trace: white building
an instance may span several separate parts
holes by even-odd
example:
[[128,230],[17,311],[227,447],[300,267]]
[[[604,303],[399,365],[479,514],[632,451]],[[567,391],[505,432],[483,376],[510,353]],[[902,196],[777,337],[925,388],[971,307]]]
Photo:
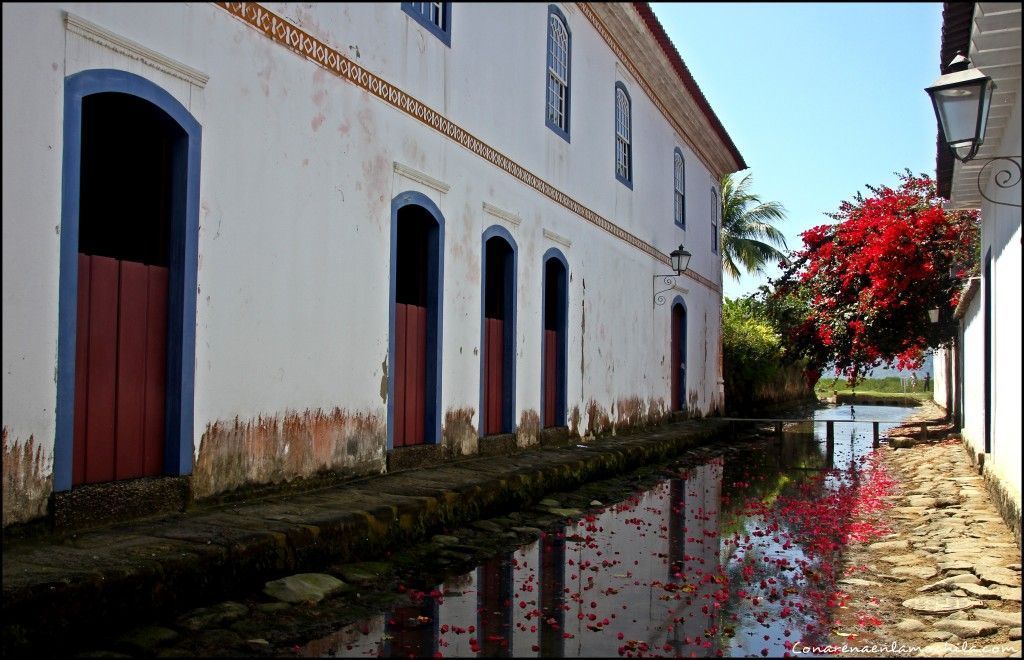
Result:
[[[141,477],[188,476],[194,498],[325,471],[346,474],[381,473],[406,445],[440,456],[477,453],[482,435],[512,434],[519,447],[536,444],[550,427],[581,436],[660,420],[674,408],[706,416],[722,406],[720,354],[721,267],[718,252],[718,178],[747,166],[647,5],[419,3],[329,4],[4,4],[3,5],[3,525],[44,517],[49,497]],[[668,272],[668,253],[682,243],[694,256],[662,306],[653,303],[653,276]]]
[[[958,50],[967,54],[974,66],[993,78],[995,86],[984,142],[976,158],[965,163],[955,160],[941,142],[937,159],[939,192],[957,209],[981,209],[981,274],[967,284],[955,313],[961,324],[954,352],[938,352],[935,361],[935,401],[947,408],[959,426],[973,459],[980,465],[1005,519],[1020,542],[1021,506],[1021,152],[1021,9],[1019,3],[983,3],[946,3],[944,12],[942,66],[946,65]],[[992,160],[1001,156],[1013,156],[1017,165],[1007,160]]]

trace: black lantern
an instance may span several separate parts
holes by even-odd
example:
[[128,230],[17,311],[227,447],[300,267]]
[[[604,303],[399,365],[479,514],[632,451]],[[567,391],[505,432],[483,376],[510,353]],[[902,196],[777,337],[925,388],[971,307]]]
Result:
[[990,77],[972,66],[969,59],[958,53],[947,68],[948,73],[941,76],[925,91],[929,94],[948,146],[956,158],[965,163],[975,157],[984,140],[988,114],[995,85]]
[[686,250],[681,243],[678,248],[670,253],[671,263],[673,270],[675,270],[677,274],[682,274],[687,268],[692,254]]
[[[672,274],[662,274],[653,276],[652,284],[653,298],[652,302],[654,307],[664,304],[666,300],[665,294],[674,289],[687,294],[687,290],[680,288],[675,285],[675,277],[682,275],[687,268],[692,255],[681,243],[678,248],[670,253],[670,261],[672,269],[676,272]],[[657,288],[658,280],[662,280],[664,286],[669,287],[658,291]]]

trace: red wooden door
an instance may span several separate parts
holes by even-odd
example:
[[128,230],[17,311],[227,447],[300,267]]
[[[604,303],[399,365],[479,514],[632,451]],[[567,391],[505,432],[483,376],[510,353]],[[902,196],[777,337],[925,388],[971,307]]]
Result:
[[671,321],[672,325],[671,330],[670,369],[671,391],[671,410],[681,410],[681,397],[680,388],[679,369],[681,362],[680,340],[681,330],[681,309],[677,306],[672,309]]
[[557,383],[557,330],[544,330],[544,388],[543,427],[551,427],[556,425]]
[[104,257],[79,254],[75,403],[72,485],[160,475],[163,467],[166,372],[166,337],[168,268]]
[[503,412],[504,340],[504,322],[500,319],[485,318],[485,356],[486,360],[485,369],[484,398],[485,404],[484,427],[484,434],[493,434],[502,432]]
[[424,444],[426,377],[426,344],[427,308],[415,305],[396,303],[395,397],[393,418],[394,424],[393,442],[395,447]]

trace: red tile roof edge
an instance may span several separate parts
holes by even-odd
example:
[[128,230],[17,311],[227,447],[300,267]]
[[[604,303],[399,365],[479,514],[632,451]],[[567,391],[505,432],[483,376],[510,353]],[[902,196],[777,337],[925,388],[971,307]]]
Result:
[[747,165],[741,154],[698,86],[668,35],[647,2],[633,2],[634,7],[672,64],[685,89],[690,93],[705,116],[709,120],[718,136],[726,145],[741,170],[748,169]]

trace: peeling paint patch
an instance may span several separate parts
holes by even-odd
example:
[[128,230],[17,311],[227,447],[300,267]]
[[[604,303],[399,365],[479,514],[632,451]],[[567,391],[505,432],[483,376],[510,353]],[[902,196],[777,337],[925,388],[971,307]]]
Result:
[[475,412],[472,408],[459,408],[446,411],[442,434],[443,445],[451,456],[476,454],[478,450],[478,433],[472,422]]
[[325,115],[323,113],[319,113],[311,119],[311,128],[314,132],[318,131],[320,127],[326,119]]
[[384,404],[387,404],[388,389],[389,385],[388,376],[388,366],[387,361],[388,357],[386,354],[382,363],[382,375],[380,387],[380,395]]
[[587,436],[591,437],[609,432],[613,429],[610,418],[607,412],[593,399],[589,399],[587,406],[587,414],[588,418],[587,427]]
[[2,472],[3,476],[2,495],[3,500],[2,523],[4,527],[13,523],[26,522],[46,515],[48,499],[52,491],[52,479],[51,458],[45,454],[32,435],[24,442],[10,439],[10,431],[5,425],[2,429]]
[[516,431],[516,442],[518,447],[527,447],[535,445],[539,443],[540,420],[539,415],[536,410],[524,410],[521,414],[520,421]]
[[249,421],[219,421],[208,424],[202,438],[192,480],[193,493],[198,499],[231,490],[247,484],[277,483],[300,477],[308,477],[325,470],[341,470],[364,474],[383,471],[385,463],[386,429],[380,413],[350,412],[336,407],[331,413],[316,409],[257,418]]
[[579,437],[579,428],[581,417],[579,406],[574,406],[569,416],[569,428],[570,436]]
[[623,428],[637,428],[643,425],[645,418],[645,411],[646,407],[644,401],[637,396],[617,399],[615,407],[617,411],[615,425],[616,429]]
[[704,417],[699,404],[701,391],[695,390],[690,390],[688,394],[687,417],[693,419],[699,419]]
[[647,423],[652,426],[662,423],[668,417],[669,411],[662,397],[648,399],[647,418]]

